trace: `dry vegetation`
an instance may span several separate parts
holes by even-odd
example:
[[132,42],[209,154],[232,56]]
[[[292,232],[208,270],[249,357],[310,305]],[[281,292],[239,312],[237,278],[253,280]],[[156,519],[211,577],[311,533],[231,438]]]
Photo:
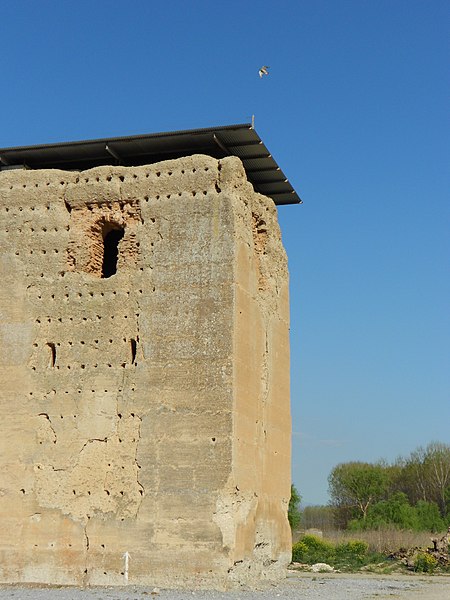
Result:
[[352,532],[348,531],[332,530],[324,532],[323,539],[335,543],[340,543],[355,540],[365,541],[369,546],[369,551],[387,554],[396,552],[402,548],[406,548],[421,547],[426,548],[431,545],[431,537],[439,537],[444,534],[432,534],[428,532],[417,532],[402,530],[391,528],[387,528],[382,530],[372,530]]

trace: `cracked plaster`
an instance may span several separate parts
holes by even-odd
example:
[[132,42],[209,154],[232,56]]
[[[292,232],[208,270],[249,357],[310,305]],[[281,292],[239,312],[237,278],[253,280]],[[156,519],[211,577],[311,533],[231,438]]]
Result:
[[[139,167],[100,167],[79,173],[54,170],[0,172],[0,274],[3,284],[0,294],[0,421],[1,425],[0,510],[3,525],[0,543],[0,581],[80,585],[146,584],[173,587],[224,587],[282,577],[290,552],[290,533],[286,515],[290,488],[290,453],[288,307],[288,273],[273,201],[254,192],[238,158],[218,160],[206,156],[195,156]],[[102,277],[103,236],[113,227],[125,231],[118,245],[117,273],[107,278]],[[130,551],[128,581],[124,580],[123,555]]]

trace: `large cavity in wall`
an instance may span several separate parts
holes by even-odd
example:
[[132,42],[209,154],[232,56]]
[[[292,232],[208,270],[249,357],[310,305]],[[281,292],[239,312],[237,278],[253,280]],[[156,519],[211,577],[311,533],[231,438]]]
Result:
[[173,587],[220,587],[282,576],[290,555],[290,537],[286,514],[290,490],[290,444],[287,268],[272,200],[254,193],[238,158],[219,160],[199,155],[142,167],[100,167],[82,172],[14,170],[0,173],[0,446],[0,582],[37,582],[46,584],[101,585],[146,584]]

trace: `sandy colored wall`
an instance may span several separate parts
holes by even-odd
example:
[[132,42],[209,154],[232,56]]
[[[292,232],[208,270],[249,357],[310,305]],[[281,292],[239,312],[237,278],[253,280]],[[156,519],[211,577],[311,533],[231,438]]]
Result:
[[[290,483],[290,449],[287,267],[272,201],[253,192],[239,160],[196,156],[142,167],[102,167],[79,173],[52,170],[0,172],[0,181],[0,520],[0,581],[93,585],[146,584],[164,586],[225,587],[233,583],[282,576],[290,554],[290,538],[286,515]],[[120,228],[124,233],[119,245],[116,275],[102,278],[103,237],[107,231]]]

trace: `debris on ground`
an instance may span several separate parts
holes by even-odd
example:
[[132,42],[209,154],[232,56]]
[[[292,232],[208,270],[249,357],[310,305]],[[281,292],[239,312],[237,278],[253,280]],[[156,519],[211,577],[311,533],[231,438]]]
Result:
[[422,553],[431,556],[436,562],[436,564],[446,569],[450,568],[450,526],[446,534],[440,538],[431,538],[432,545],[434,546],[426,548],[415,547],[407,549],[401,548],[397,551],[390,554],[389,558],[398,560],[410,569],[415,569],[417,564],[417,559]]

